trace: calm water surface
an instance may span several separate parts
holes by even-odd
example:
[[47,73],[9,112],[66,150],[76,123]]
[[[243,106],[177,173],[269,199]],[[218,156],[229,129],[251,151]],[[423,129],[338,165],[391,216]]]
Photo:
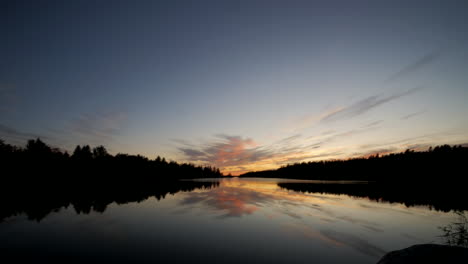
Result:
[[441,243],[441,231],[438,227],[445,226],[456,220],[456,214],[440,212],[424,207],[407,207],[401,204],[371,201],[365,198],[357,198],[344,195],[296,192],[278,186],[278,182],[287,182],[291,180],[265,179],[233,179],[215,180],[220,182],[218,187],[197,189],[189,192],[179,192],[167,195],[159,200],[153,197],[143,201],[118,205],[114,202],[102,213],[77,214],[74,208],[68,207],[51,213],[39,222],[30,220],[24,215],[9,217],[0,223],[0,250],[3,256],[15,257],[23,261],[57,260],[71,262],[106,262],[153,263],[157,262],[254,263],[376,263],[386,252],[421,243]]

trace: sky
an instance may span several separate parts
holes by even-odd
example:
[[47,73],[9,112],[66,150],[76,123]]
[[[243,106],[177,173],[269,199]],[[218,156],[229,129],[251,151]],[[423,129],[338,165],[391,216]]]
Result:
[[245,172],[276,168],[297,162],[347,158],[396,152],[408,149],[422,149],[441,144],[468,144],[468,24],[467,1],[332,1],[203,1],[0,1],[0,138],[11,144],[24,145],[27,139],[39,137],[52,146],[72,152],[77,144],[103,145],[113,154],[120,153],[141,154],[151,158],[163,156],[170,160],[215,166],[225,173],[240,174]]

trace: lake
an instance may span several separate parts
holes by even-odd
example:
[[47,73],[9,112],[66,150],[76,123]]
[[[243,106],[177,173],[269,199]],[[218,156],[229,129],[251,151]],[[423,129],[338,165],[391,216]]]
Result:
[[[320,191],[321,186],[327,186],[327,190],[335,183],[274,179],[229,178],[186,181],[179,182],[185,186],[194,184],[193,188],[172,189],[159,195],[135,199],[108,199],[108,204],[90,206],[86,209],[80,208],[77,202],[61,207],[52,207],[38,218],[33,215],[34,208],[13,211],[0,222],[0,252],[4,258],[14,258],[18,261],[42,262],[47,261],[63,261],[70,263],[110,262],[115,263],[188,263],[192,262],[213,263],[375,263],[387,252],[422,243],[443,243],[441,228],[457,221],[457,215],[452,211],[439,211],[425,205],[408,206],[399,202],[390,203],[382,199],[368,198],[364,195],[349,195],[341,191]],[[363,186],[367,184],[362,182],[339,182],[339,190],[355,185]],[[302,186],[312,186],[319,189],[301,190]]]

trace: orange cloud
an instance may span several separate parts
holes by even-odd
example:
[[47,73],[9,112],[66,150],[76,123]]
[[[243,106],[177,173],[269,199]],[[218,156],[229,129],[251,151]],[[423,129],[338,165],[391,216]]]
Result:
[[294,135],[280,140],[270,145],[265,145],[261,146],[252,139],[238,136],[218,135],[217,140],[200,147],[194,146],[180,141],[177,143],[185,145],[178,148],[189,162],[211,165],[220,168],[222,172],[226,174],[239,175],[246,172],[258,170],[273,169],[289,163],[299,162],[312,159],[321,159],[339,154],[336,151],[328,152],[323,151],[317,152],[320,147],[321,142],[310,144],[304,144],[306,140],[300,135]]

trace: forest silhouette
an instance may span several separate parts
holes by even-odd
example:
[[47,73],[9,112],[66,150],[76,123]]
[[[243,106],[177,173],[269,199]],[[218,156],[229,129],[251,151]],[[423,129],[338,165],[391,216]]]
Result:
[[387,182],[396,182],[403,183],[424,181],[441,183],[451,181],[459,183],[468,178],[466,171],[466,166],[468,159],[468,147],[443,145],[434,148],[430,147],[427,151],[421,151],[407,150],[401,153],[394,153],[381,156],[378,154],[367,157],[356,158],[344,160],[335,160],[297,163],[284,166],[276,170],[271,170],[245,173],[238,177],[278,178],[297,179],[320,180],[353,180]]
[[[151,197],[162,199],[168,194],[172,194],[182,191],[191,191],[197,188],[214,188],[220,184],[215,182],[179,181],[183,179],[210,178],[219,178],[224,176],[219,169],[208,166],[198,166],[186,163],[182,164],[159,157],[152,160],[140,155],[119,154],[112,155],[102,146],[92,148],[88,145],[76,147],[72,154],[51,147],[39,139],[27,141],[25,147],[11,146],[0,139],[0,158],[2,170],[0,189],[0,222],[13,215],[26,214],[29,219],[39,221],[51,212],[72,206],[77,213],[104,212],[109,204],[114,203],[121,204],[131,202],[139,202]],[[298,163],[282,167],[276,170],[245,173],[239,177],[257,177],[338,181],[337,180],[367,181],[365,184],[301,183],[278,183],[281,188],[301,192],[343,194],[358,197],[365,197],[375,201],[395,202],[402,203],[408,206],[427,205],[437,210],[447,211],[468,209],[465,197],[466,163],[468,159],[468,147],[443,145],[420,152],[408,150],[402,153],[391,154],[382,156],[376,155],[365,158]]]
[[210,178],[223,176],[219,170],[212,167],[196,166],[192,164],[180,164],[173,161],[169,162],[159,156],[154,160],[138,155],[118,154],[114,156],[108,153],[104,146],[92,148],[88,145],[76,147],[72,155],[58,149],[52,148],[39,139],[27,141],[25,148],[9,145],[0,139],[0,156],[2,171],[0,190],[0,222],[8,217],[25,213],[29,219],[39,221],[52,212],[72,205],[77,213],[104,212],[107,206],[114,202],[118,204],[143,201],[150,197],[154,197],[159,200],[163,198],[168,194],[172,194],[182,191],[191,191],[197,188],[211,188],[220,184],[215,182],[207,183],[203,182],[179,181],[179,179]]

